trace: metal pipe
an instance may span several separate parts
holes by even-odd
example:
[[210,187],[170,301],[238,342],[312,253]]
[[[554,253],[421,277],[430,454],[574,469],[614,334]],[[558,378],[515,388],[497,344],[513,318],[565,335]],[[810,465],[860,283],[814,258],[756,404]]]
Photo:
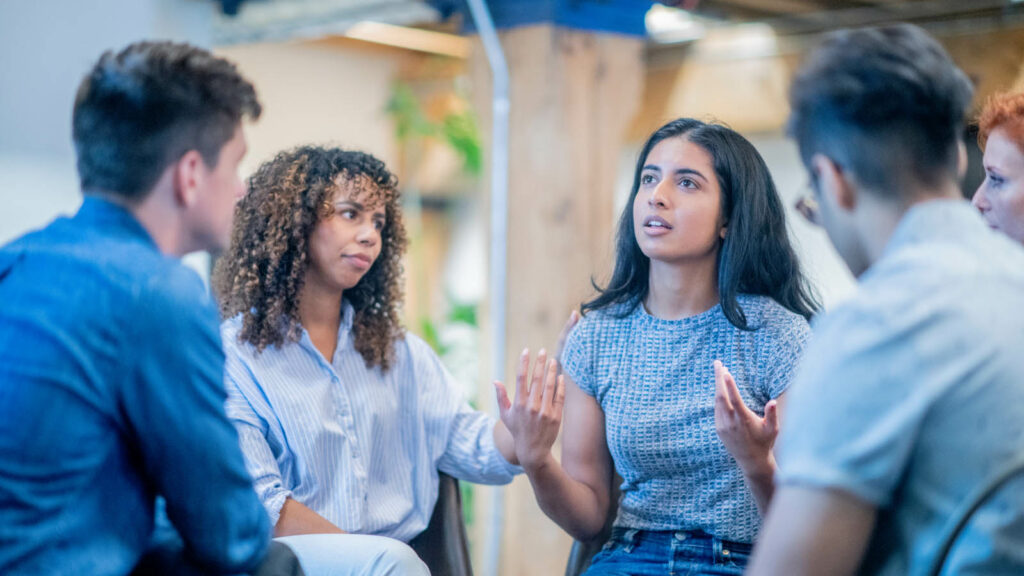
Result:
[[[491,212],[489,283],[491,296],[490,303],[492,380],[505,380],[506,316],[506,300],[508,186],[509,73],[503,50],[489,11],[483,0],[467,0],[473,20],[481,38],[492,73],[491,197]],[[504,517],[503,490],[495,489],[492,493],[492,512],[484,552],[483,576],[497,576]],[[493,393],[491,403],[493,414],[498,410]]]

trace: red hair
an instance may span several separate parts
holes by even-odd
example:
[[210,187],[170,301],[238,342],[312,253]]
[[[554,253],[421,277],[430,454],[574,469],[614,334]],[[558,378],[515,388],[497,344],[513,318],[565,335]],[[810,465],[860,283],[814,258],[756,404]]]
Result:
[[990,97],[983,108],[978,121],[979,129],[978,139],[979,145],[983,150],[992,131],[998,128],[1005,130],[1018,147],[1024,152],[1024,93],[1003,93]]

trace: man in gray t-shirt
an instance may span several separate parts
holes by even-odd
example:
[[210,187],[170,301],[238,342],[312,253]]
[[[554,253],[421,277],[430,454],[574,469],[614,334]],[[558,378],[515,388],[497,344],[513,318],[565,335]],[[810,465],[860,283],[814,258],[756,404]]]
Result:
[[[791,390],[777,451],[776,491],[748,574],[923,574],[936,556],[939,538],[954,511],[975,488],[1024,451],[1024,250],[986,227],[960,196],[957,181],[962,155],[959,132],[970,97],[969,84],[941,47],[918,28],[903,25],[830,33],[795,79],[790,97],[793,113],[790,125],[816,192],[807,215],[821,224],[861,284],[858,294],[817,322]],[[947,574],[1024,574],[1024,481],[1010,484],[980,511],[951,552]]]

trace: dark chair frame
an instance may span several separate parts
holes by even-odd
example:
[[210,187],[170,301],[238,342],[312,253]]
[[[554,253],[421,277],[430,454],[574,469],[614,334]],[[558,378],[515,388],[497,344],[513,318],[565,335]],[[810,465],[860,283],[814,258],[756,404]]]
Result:
[[1024,454],[1020,454],[981,484],[963,500],[948,521],[936,553],[927,574],[931,576],[939,576],[944,568],[952,548],[958,537],[976,512],[983,505],[1001,488],[1012,479],[1024,475]]
[[580,576],[589,568],[592,558],[599,552],[610,537],[613,525],[618,513],[618,506],[621,495],[620,487],[623,481],[619,475],[615,474],[612,480],[610,490],[610,504],[608,514],[601,532],[593,539],[586,541],[574,540],[569,556],[564,576]]
[[424,562],[433,576],[472,576],[467,534],[463,517],[462,499],[458,480],[442,472],[439,475],[439,488],[438,499],[427,528],[408,543]]

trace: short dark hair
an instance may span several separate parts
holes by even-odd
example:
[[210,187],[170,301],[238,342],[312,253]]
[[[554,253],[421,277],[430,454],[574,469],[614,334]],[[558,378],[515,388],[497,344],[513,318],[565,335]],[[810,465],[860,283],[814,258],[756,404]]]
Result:
[[754,146],[745,137],[725,126],[681,117],[662,126],[649,137],[638,156],[630,196],[619,219],[614,270],[606,287],[593,284],[599,295],[582,305],[583,313],[619,305],[622,314],[628,314],[646,297],[649,287],[650,259],[641,250],[636,240],[633,216],[633,204],[640,188],[642,172],[649,154],[658,143],[669,138],[683,138],[703,148],[711,157],[721,192],[721,210],[728,224],[728,231],[718,251],[717,273],[720,303],[725,316],[737,329],[751,329],[737,298],[740,293],[768,296],[787,309],[809,320],[821,307],[802,270],[788,235],[784,209],[768,167]]
[[109,51],[103,54],[78,87],[73,112],[73,139],[77,157],[77,167],[83,192],[114,195],[131,202],[141,200],[154,186],[165,168],[190,150],[198,150],[207,166],[216,166],[222,146],[232,138],[243,117],[259,118],[261,107],[252,84],[240,75],[233,64],[203,49],[186,44],[166,42],[137,42],[116,53]]
[[956,178],[958,143],[973,89],[965,74],[956,66],[941,45],[920,28],[909,24],[897,24],[876,28],[851,29],[829,32],[795,77],[790,92],[791,115],[787,132],[797,140],[803,161],[807,165],[814,153],[824,153],[844,169],[851,171],[862,184],[876,192],[897,196],[903,188],[916,184],[935,185],[945,178]]

